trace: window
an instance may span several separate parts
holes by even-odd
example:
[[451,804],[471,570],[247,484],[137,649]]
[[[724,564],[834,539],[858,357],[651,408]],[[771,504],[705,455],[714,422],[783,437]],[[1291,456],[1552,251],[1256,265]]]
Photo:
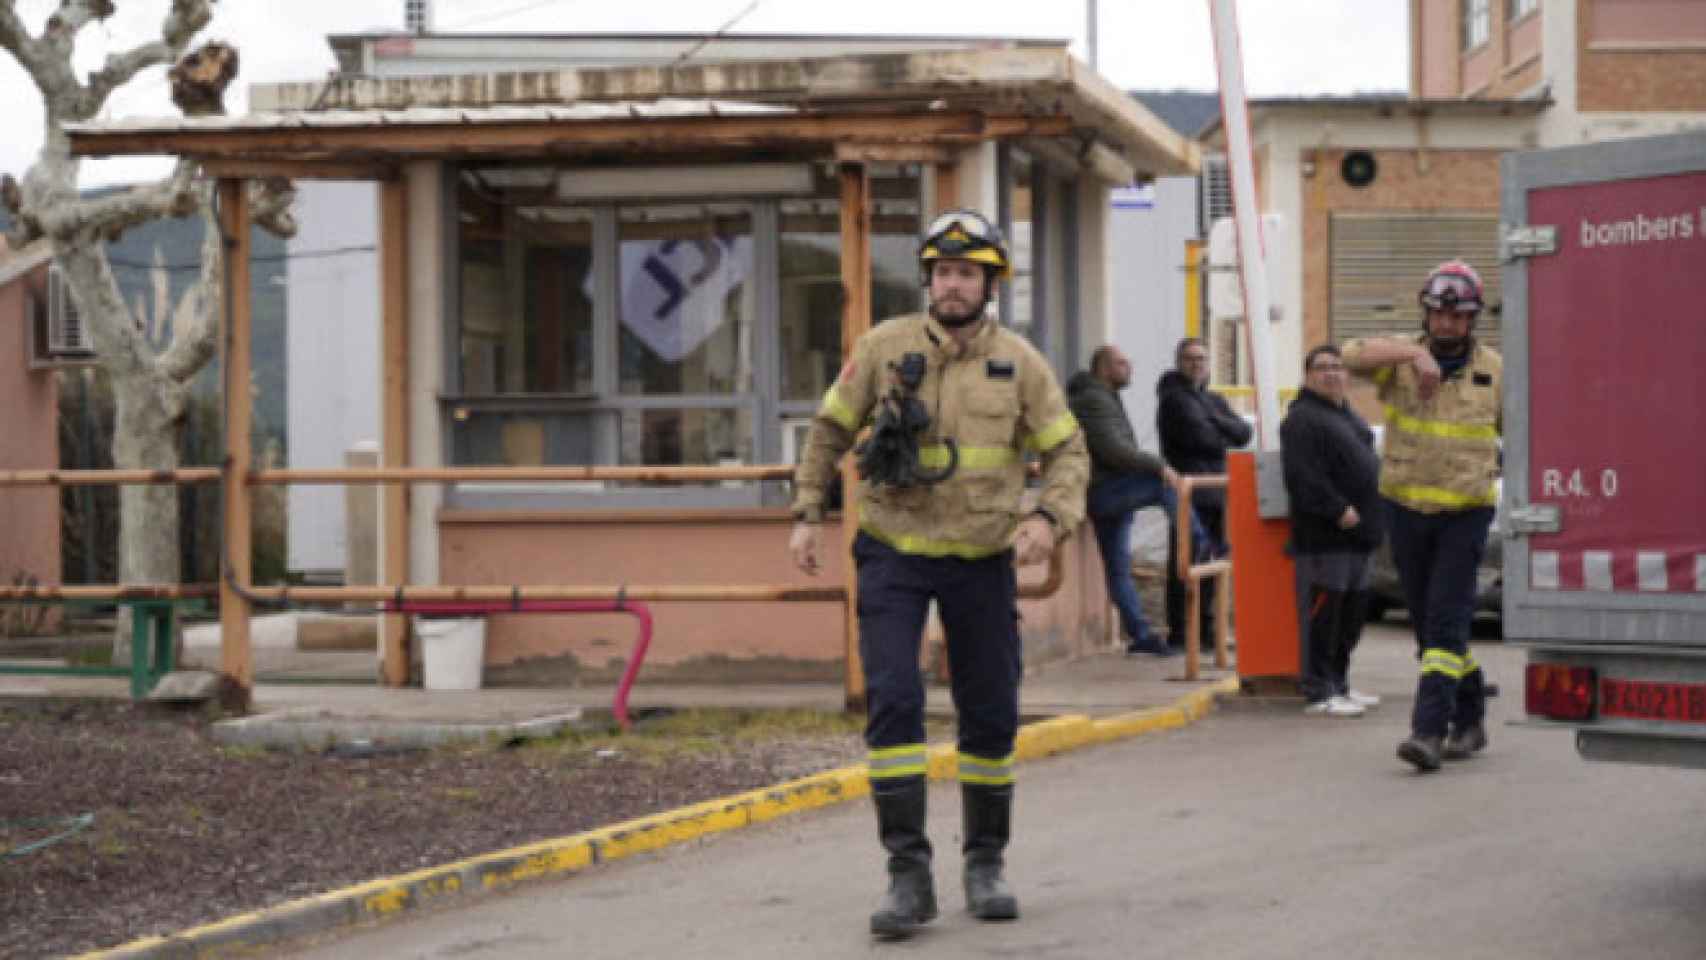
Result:
[[1507,20],[1514,21],[1536,11],[1539,6],[1539,0],[1507,0]]
[[[783,411],[792,416],[810,416],[840,369],[842,308],[838,187],[833,179],[823,179],[814,198],[780,202],[778,321],[780,356],[780,394]],[[872,261],[871,313],[873,325],[893,316],[920,311],[925,306],[916,254],[921,231],[918,171],[911,167],[871,169]]]
[[1490,41],[1491,25],[1491,0],[1462,0],[1462,46],[1465,51],[1473,50]]
[[[768,195],[749,178],[729,181],[726,167],[683,167],[670,184],[692,184],[665,200],[632,200],[587,189],[598,177],[577,168],[492,166],[462,170],[458,189],[454,384],[443,401],[452,462],[460,464],[724,465],[781,462],[791,423],[810,417],[842,364],[839,192],[833,166],[798,164],[795,179]],[[920,204],[917,167],[872,167],[872,307],[875,320],[922,308],[916,261]],[[450,495],[455,503],[501,506],[546,498],[567,505],[728,505],[783,502],[780,492],[748,483],[711,482],[670,487],[595,482],[527,488],[460,485]]]
[[1002,186],[1000,205],[1001,227],[1008,241],[1012,263],[1012,277],[1001,284],[998,308],[1002,324],[1033,341],[1040,347],[1046,347],[1045,329],[1036,315],[1039,250],[1042,233],[1042,194],[1038,189],[1040,167],[1024,150],[1002,146]]

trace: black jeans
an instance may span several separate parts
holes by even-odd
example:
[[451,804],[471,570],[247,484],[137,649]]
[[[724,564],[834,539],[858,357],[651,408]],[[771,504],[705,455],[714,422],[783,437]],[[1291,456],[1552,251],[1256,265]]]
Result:
[[1310,703],[1349,693],[1348,671],[1351,656],[1359,642],[1366,616],[1370,555],[1360,551],[1296,555],[1294,566],[1302,667],[1300,687]]

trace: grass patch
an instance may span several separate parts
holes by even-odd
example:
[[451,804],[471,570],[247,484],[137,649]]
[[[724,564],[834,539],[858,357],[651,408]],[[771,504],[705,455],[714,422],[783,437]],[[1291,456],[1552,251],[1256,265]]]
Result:
[[659,763],[675,758],[714,756],[729,752],[730,745],[790,741],[857,739],[863,731],[864,718],[839,712],[807,710],[695,709],[653,711],[637,716],[628,734],[609,728],[569,730],[557,738],[526,743],[522,749],[548,756],[581,756],[590,754],[600,759],[619,757],[625,761],[644,764]]

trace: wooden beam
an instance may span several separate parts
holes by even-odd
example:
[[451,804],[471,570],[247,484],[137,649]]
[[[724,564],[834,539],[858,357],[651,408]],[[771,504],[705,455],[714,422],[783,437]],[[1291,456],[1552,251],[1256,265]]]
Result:
[[636,154],[669,153],[724,148],[782,147],[855,141],[968,143],[1028,136],[1062,136],[1074,129],[1071,118],[1063,116],[985,115],[977,112],[957,112],[893,115],[723,117],[578,121],[543,121],[441,124],[374,123],[357,126],[76,132],[70,134],[73,155],[96,156],[167,154],[197,156],[206,163],[221,159],[339,161],[355,158],[396,158],[487,154],[509,156],[558,153],[576,149],[618,149]]
[[272,177],[283,177],[295,180],[386,181],[396,178],[399,174],[395,166],[385,164],[283,159],[269,160],[248,160],[214,159],[202,163],[202,173],[210,177],[236,179],[264,179]]
[[840,163],[892,163],[937,164],[946,162],[952,157],[949,148],[940,144],[928,143],[907,143],[846,141],[837,143],[835,147],[835,160]]
[[[843,164],[838,167],[840,186],[840,259],[844,306],[842,322],[842,362],[852,359],[856,342],[871,326],[871,283],[869,181],[864,164]],[[842,463],[842,555],[845,560],[845,648],[846,652],[845,699],[849,712],[862,712],[866,704],[867,690],[860,652],[857,606],[857,570],[851,559],[851,547],[859,526],[857,497],[858,475],[851,455]]]
[[251,223],[244,180],[223,179],[218,182],[219,222],[226,239],[223,247],[224,307],[221,369],[224,377],[224,444],[227,460],[222,502],[224,562],[219,585],[221,636],[221,672],[237,692],[237,698],[246,706],[254,682],[250,631],[251,603],[237,588],[252,583],[251,540],[251,497],[247,478],[252,465],[251,332]]
[[[408,193],[406,180],[398,179],[385,182],[380,189],[380,217],[382,388],[381,466],[388,469],[409,464],[408,417]],[[387,486],[381,495],[383,535],[381,580],[393,584],[409,583],[409,486],[399,484]],[[401,614],[389,614],[382,617],[382,680],[388,686],[402,686],[408,682],[409,670],[408,640],[409,618]]]

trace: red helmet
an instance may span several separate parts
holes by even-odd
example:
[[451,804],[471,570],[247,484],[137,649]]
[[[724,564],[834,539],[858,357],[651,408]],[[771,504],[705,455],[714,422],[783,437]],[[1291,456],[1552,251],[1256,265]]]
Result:
[[1454,259],[1441,264],[1430,273],[1419,295],[1419,301],[1425,309],[1477,314],[1484,308],[1483,284],[1476,270],[1465,261]]

